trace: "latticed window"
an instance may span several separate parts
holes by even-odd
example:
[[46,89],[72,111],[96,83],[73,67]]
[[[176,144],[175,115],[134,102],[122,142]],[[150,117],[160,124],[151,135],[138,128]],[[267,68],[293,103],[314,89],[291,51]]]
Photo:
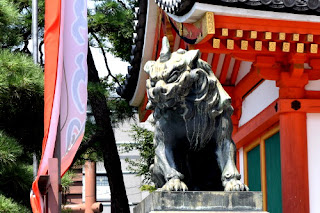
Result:
[[280,134],[278,128],[276,128],[262,136],[257,139],[256,141],[245,147],[244,152],[245,182],[249,187],[251,191],[263,191],[263,200],[264,210],[274,213],[282,213],[282,204],[281,181],[281,170],[280,147]]
[[109,186],[109,184],[108,179],[106,175],[100,175],[96,177],[96,186]]

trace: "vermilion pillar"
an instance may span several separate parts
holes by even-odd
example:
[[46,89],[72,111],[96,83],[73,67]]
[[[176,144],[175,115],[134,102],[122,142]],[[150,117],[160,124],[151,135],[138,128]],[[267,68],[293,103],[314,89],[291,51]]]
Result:
[[296,213],[309,212],[308,167],[307,146],[306,113],[292,112],[288,113],[280,113],[280,122],[281,158],[282,192],[282,197],[283,213]]
[[96,201],[96,163],[94,162],[86,161],[85,164],[85,213],[94,213],[92,206]]
[[[305,112],[300,112],[301,103],[296,99],[303,98],[304,94],[304,86],[308,83],[308,78],[302,71],[301,75],[295,75],[289,72],[282,72],[279,81],[277,81],[277,85],[280,89],[279,93],[280,95],[280,100],[289,100],[287,108],[291,110],[280,112],[280,134],[281,162],[282,196],[283,213],[309,213],[309,196],[308,173],[307,139],[306,114]],[[301,64],[300,66],[293,66],[301,69]]]

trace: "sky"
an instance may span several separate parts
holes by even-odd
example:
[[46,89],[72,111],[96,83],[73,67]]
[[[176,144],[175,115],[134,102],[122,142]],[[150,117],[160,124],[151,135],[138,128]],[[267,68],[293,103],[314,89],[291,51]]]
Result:
[[[119,73],[124,75],[127,74],[127,66],[131,65],[127,62],[122,61],[120,58],[114,56],[110,53],[106,52],[107,62],[108,60],[108,65],[113,75],[118,74],[120,74]],[[95,63],[97,69],[99,74],[99,77],[103,77],[107,75],[108,73],[105,64],[103,56],[100,49],[99,48],[95,48],[91,47],[90,46]],[[32,46],[32,40],[29,40],[28,48],[31,53],[33,53]],[[38,54],[39,56],[40,58],[40,54]]]
[[[108,61],[108,65],[113,75],[118,74],[120,74],[119,73],[124,75],[127,74],[127,66],[131,65],[127,62],[121,61],[121,59],[113,56],[112,54],[108,53],[106,53],[107,61]],[[104,60],[103,56],[100,49],[98,48],[92,48],[91,46],[91,49],[95,63],[97,69],[100,77],[106,76],[108,74],[107,71]]]

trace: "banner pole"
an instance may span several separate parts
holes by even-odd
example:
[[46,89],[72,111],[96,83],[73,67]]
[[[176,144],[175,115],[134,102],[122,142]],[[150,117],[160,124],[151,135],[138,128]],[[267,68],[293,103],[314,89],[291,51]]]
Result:
[[36,65],[38,62],[38,0],[32,0],[32,30],[33,52],[33,60]]
[[50,175],[50,186],[48,190],[48,213],[60,213],[61,211],[61,202],[62,198],[61,191],[61,143],[60,122],[60,116],[59,119],[57,130],[56,140],[54,153],[53,158],[49,158],[48,173],[49,177]]
[[54,158],[57,158],[58,160],[58,187],[59,185],[58,192],[58,209],[60,213],[61,211],[61,206],[62,196],[61,191],[62,193],[61,178],[61,130],[60,119],[60,115],[59,118],[57,130],[56,146],[55,147]]

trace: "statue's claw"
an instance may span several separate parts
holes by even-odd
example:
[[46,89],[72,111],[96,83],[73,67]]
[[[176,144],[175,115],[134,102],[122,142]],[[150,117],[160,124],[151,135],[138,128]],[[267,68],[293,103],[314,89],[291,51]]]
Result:
[[173,178],[169,180],[162,188],[163,191],[188,191],[188,187],[187,186],[184,182],[179,179],[175,178]]
[[248,186],[247,186],[239,180],[234,179],[230,179],[232,180],[227,181],[224,186],[225,187],[224,190],[227,191],[249,191],[249,190]]

